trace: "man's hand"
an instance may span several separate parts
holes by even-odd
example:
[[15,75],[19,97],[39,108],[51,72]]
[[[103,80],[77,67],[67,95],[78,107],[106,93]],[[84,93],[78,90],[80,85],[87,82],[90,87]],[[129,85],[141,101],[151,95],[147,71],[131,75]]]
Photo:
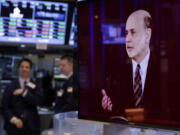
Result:
[[111,100],[110,97],[108,97],[105,90],[103,88],[102,91],[101,91],[103,96],[102,101],[102,105],[103,109],[108,111],[112,111],[112,107],[113,105]]
[[13,95],[17,95],[16,96],[23,94],[23,89],[19,88],[20,89],[16,89],[13,93]]
[[13,124],[18,128],[22,128],[23,127],[23,123],[21,119],[17,118],[15,118],[14,120],[13,118],[12,124]]

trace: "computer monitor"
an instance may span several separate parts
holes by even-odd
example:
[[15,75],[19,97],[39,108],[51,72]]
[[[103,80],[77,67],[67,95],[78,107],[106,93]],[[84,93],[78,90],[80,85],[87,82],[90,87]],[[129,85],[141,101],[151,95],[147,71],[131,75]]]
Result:
[[78,28],[77,23],[77,7],[75,7],[73,13],[71,27],[69,39],[69,43],[67,43],[71,46],[77,47],[77,26]]
[[68,20],[68,11],[69,3],[65,2],[48,0],[30,0],[32,1],[26,0],[1,0],[0,3],[0,42],[1,45],[8,44],[12,44],[16,45],[23,44],[31,44],[35,45],[36,44],[57,45],[65,45],[66,31]]

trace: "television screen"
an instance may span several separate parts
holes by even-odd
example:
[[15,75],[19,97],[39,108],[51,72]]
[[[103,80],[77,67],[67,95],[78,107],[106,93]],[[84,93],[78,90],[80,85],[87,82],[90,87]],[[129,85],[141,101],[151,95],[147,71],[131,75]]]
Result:
[[72,46],[77,47],[77,9],[75,6],[73,13],[71,27],[69,39],[69,45]]
[[35,0],[37,1],[31,0],[32,1],[26,0],[1,0],[0,3],[0,41],[1,44],[7,43],[22,44],[38,44],[59,45],[65,45],[66,30],[68,11],[68,3],[66,3],[55,1],[47,1]]
[[180,37],[179,39],[180,31],[180,1],[176,1],[138,0],[114,0],[110,1],[106,0],[92,2],[80,1],[78,3],[78,42],[79,52],[78,56],[79,62],[79,74],[78,72],[80,94],[79,115],[80,118],[108,121],[127,123],[127,124],[132,123],[146,125],[146,124],[164,127],[180,127],[180,104],[179,100],[180,90]]

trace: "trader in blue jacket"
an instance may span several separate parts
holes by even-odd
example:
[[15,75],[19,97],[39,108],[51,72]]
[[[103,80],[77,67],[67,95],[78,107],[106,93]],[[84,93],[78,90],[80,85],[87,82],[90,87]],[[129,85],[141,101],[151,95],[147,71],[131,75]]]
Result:
[[39,87],[37,84],[30,79],[30,75],[32,68],[32,61],[26,58],[23,58],[19,63],[19,78],[17,79],[12,81],[6,88],[4,93],[2,102],[3,108],[3,113],[5,121],[5,128],[7,132],[7,135],[39,135],[40,133],[40,121],[39,116],[37,110],[37,106],[41,104],[41,100],[42,98]]

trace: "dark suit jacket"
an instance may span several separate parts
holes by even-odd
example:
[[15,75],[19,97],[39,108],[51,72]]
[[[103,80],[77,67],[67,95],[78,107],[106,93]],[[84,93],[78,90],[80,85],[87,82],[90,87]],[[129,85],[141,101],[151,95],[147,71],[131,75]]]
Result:
[[[22,95],[17,96],[13,95],[13,93],[15,90],[20,88],[20,84],[18,80],[14,80],[5,90],[2,101],[3,109],[3,113],[5,120],[5,129],[11,131],[15,131],[17,130],[16,126],[10,123],[10,119],[14,116],[19,118],[24,121],[23,122],[24,126],[27,126],[29,129],[34,130],[39,130],[40,128],[40,121],[39,116],[37,110],[37,105],[40,105],[41,103],[42,96],[39,90],[39,87],[36,83],[36,87],[33,89],[29,87],[28,88],[27,87],[28,91],[25,97],[21,96]],[[35,84],[34,81],[33,83]]]
[[[60,90],[61,90],[62,94],[61,96],[56,95],[56,100],[55,111],[56,113],[70,111],[77,110],[77,103],[78,105],[77,101],[78,103],[77,89],[72,86],[74,86],[73,83],[73,76],[74,78],[73,74],[68,80],[66,80],[61,89],[58,89],[57,88],[57,93]],[[70,87],[74,89],[72,91],[67,89],[71,88]]]
[[[117,68],[119,73],[115,72],[112,76],[113,80],[109,91],[107,94],[110,95],[111,101],[112,99],[113,109],[112,114],[115,115],[124,115],[124,110],[127,108],[134,108],[135,101],[134,100],[133,84],[132,69],[132,63],[130,59],[129,62],[125,64],[119,64],[118,68],[116,64],[116,70],[117,72]],[[151,52],[148,65],[146,77],[144,90],[143,97],[143,108],[144,108],[149,111],[149,117],[152,118],[160,118],[160,114],[162,103],[161,104],[161,100],[160,78],[160,70],[159,61],[154,57],[152,53]]]

